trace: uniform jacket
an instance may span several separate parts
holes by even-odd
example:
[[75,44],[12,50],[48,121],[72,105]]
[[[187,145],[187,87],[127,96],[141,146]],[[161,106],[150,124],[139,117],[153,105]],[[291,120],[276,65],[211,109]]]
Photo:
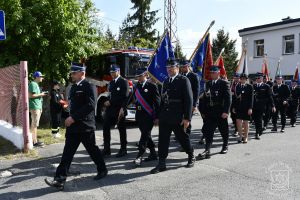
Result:
[[291,94],[289,100],[289,105],[292,106],[298,106],[300,97],[300,89],[298,86],[293,88],[291,86],[290,88]]
[[253,89],[252,85],[246,83],[243,87],[241,83],[237,84],[235,92],[236,102],[236,107],[242,109],[248,110],[253,108]]
[[187,77],[181,76],[183,75],[178,74],[172,82],[169,81],[169,78],[167,79],[163,82],[162,93],[162,103],[161,101],[159,120],[162,121],[167,121],[170,123],[180,123],[183,119],[190,120],[191,120],[192,114],[192,106],[193,101],[191,85],[190,82]]
[[108,107],[108,111],[119,111],[122,106],[125,110],[127,106],[127,104],[129,93],[129,85],[127,80],[122,77],[119,77],[116,82],[114,80],[110,81],[109,85],[110,99],[110,101],[109,99],[111,105]]
[[206,85],[205,96],[204,95],[205,99],[204,103],[207,108],[207,111],[209,115],[218,116],[223,113],[227,113],[228,114],[230,109],[232,97],[231,99],[231,93],[229,83],[228,81],[220,79],[219,78],[215,84],[214,85],[212,81],[208,81]]
[[[160,100],[160,96],[157,85],[148,81],[147,80],[145,84],[143,87],[141,83],[137,83],[136,86],[136,91],[137,89],[143,98],[147,103],[154,111],[154,116],[150,116],[154,118],[154,119],[158,117],[159,113]],[[136,105],[137,109],[136,114],[136,119],[139,119],[140,115],[141,117],[141,112],[145,113],[146,112],[138,101],[136,99]],[[141,110],[139,109],[140,107],[141,109]]]
[[198,102],[200,91],[200,84],[199,79],[197,74],[193,72],[189,72],[186,76],[189,80],[191,85],[193,96],[193,107],[196,107]]
[[53,113],[57,113],[62,111],[62,106],[59,102],[62,98],[59,90],[52,89],[51,91],[50,106],[50,112]]
[[290,96],[290,91],[288,86],[284,84],[281,84],[280,88],[278,85],[273,86],[273,94],[274,102],[277,104],[282,104],[283,101],[287,101]]
[[265,84],[266,83],[261,83],[261,84],[259,87],[258,84],[254,84],[253,86],[254,92],[254,107],[255,107],[259,109],[265,109],[265,106],[268,104],[272,106],[270,107],[274,107],[274,101],[272,95],[272,91],[269,85]]
[[87,81],[83,80],[79,85],[75,84],[72,85],[70,92],[69,100],[70,104],[70,115],[75,121],[71,126],[67,128],[68,131],[75,132],[79,132],[94,131],[96,127],[95,126],[95,115],[96,95],[96,91],[95,86],[91,84]]

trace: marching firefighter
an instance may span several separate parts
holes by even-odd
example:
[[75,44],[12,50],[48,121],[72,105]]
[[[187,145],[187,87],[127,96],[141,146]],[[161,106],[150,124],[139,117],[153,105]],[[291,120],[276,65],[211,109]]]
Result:
[[277,110],[273,113],[272,120],[273,126],[272,131],[277,131],[277,124],[278,116],[278,112],[280,112],[281,126],[281,132],[283,133],[285,132],[286,118],[286,114],[288,103],[288,99],[290,96],[290,92],[289,87],[285,84],[283,83],[283,79],[281,75],[277,75],[276,78],[276,84],[277,85],[273,86],[273,96],[276,109]]
[[253,113],[252,115],[255,125],[256,132],[255,135],[255,139],[259,140],[261,135],[262,135],[263,131],[262,122],[263,124],[263,115],[266,109],[267,104],[270,103],[272,108],[272,112],[275,112],[276,110],[273,99],[272,95],[272,91],[269,85],[263,83],[263,74],[257,71],[255,84],[253,85],[254,93]]
[[159,140],[158,147],[159,161],[157,166],[151,170],[151,174],[159,173],[166,170],[166,159],[168,155],[169,146],[170,142],[170,136],[173,131],[174,133],[185,152],[188,154],[188,162],[186,167],[193,167],[195,162],[194,151],[190,141],[190,135],[186,131],[189,126],[191,120],[192,112],[192,101],[193,103],[192,95],[192,91],[191,87],[190,82],[187,78],[179,74],[179,69],[177,61],[173,59],[169,59],[167,65],[167,70],[169,78],[168,78],[163,82],[162,93],[162,100],[160,109],[159,122]]
[[207,82],[205,92],[205,97],[204,103],[208,112],[205,112],[203,129],[205,138],[205,151],[197,156],[197,159],[206,159],[210,158],[210,151],[213,141],[214,133],[217,127],[221,134],[223,141],[222,149],[220,153],[225,155],[228,151],[229,128],[228,127],[228,116],[230,108],[231,102],[231,98],[229,82],[220,78],[220,70],[218,66],[212,66],[210,70],[210,74],[212,79],[211,81]]
[[290,116],[290,123],[292,127],[295,127],[297,116],[299,104],[300,94],[300,89],[298,85],[297,86],[298,80],[293,79],[291,85],[290,89],[291,93],[291,94],[288,100],[288,113],[287,111],[289,118]]
[[136,102],[136,115],[135,117],[139,128],[141,132],[141,135],[138,148],[139,151],[135,160],[134,161],[135,166],[140,166],[143,160],[143,156],[145,152],[147,146],[150,150],[150,155],[143,161],[157,160],[157,155],[155,149],[155,145],[151,137],[151,131],[154,124],[158,125],[158,120],[160,100],[160,95],[156,84],[152,83],[147,80],[147,68],[140,68],[136,70],[136,77],[138,81],[134,90],[134,94]]

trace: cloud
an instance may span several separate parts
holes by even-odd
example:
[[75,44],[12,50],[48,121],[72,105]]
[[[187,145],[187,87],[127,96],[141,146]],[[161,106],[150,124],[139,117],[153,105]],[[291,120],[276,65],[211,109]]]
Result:
[[101,18],[102,18],[107,14],[104,12],[99,10],[95,13],[96,17]]

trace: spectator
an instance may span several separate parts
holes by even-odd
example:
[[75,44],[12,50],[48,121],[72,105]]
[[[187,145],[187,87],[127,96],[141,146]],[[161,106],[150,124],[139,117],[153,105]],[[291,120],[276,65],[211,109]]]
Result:
[[28,88],[29,90],[29,109],[31,116],[31,129],[33,144],[34,147],[40,147],[44,146],[43,142],[39,142],[37,139],[37,128],[39,125],[40,118],[42,113],[42,109],[43,97],[47,95],[47,92],[41,92],[38,83],[42,82],[44,77],[40,71],[34,71],[33,76],[34,80],[30,83]]
[[58,138],[62,136],[60,135],[59,131],[61,122],[61,117],[63,108],[63,104],[64,102],[62,96],[60,92],[60,88],[59,83],[57,80],[53,80],[51,93],[50,106],[51,122],[51,126],[52,134],[54,138]]

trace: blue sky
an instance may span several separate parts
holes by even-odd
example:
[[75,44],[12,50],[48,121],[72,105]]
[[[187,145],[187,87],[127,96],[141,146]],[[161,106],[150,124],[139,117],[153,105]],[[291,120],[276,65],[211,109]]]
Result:
[[[177,0],[177,22],[178,36],[183,48],[184,53],[189,57],[192,52],[212,20],[215,20],[215,24],[210,31],[212,36],[215,37],[218,30],[223,27],[226,32],[229,32],[230,37],[237,40],[236,50],[241,51],[241,39],[238,35],[238,30],[243,28],[281,21],[281,19],[289,16],[292,18],[300,18],[300,0],[213,0]],[[132,13],[134,12],[130,9],[133,5],[130,0],[93,0],[100,13],[103,24],[109,26],[115,34],[118,33],[119,27],[128,13]],[[164,29],[164,0],[152,0],[151,10],[155,10],[159,9],[158,16],[160,19],[154,27],[162,33]]]

